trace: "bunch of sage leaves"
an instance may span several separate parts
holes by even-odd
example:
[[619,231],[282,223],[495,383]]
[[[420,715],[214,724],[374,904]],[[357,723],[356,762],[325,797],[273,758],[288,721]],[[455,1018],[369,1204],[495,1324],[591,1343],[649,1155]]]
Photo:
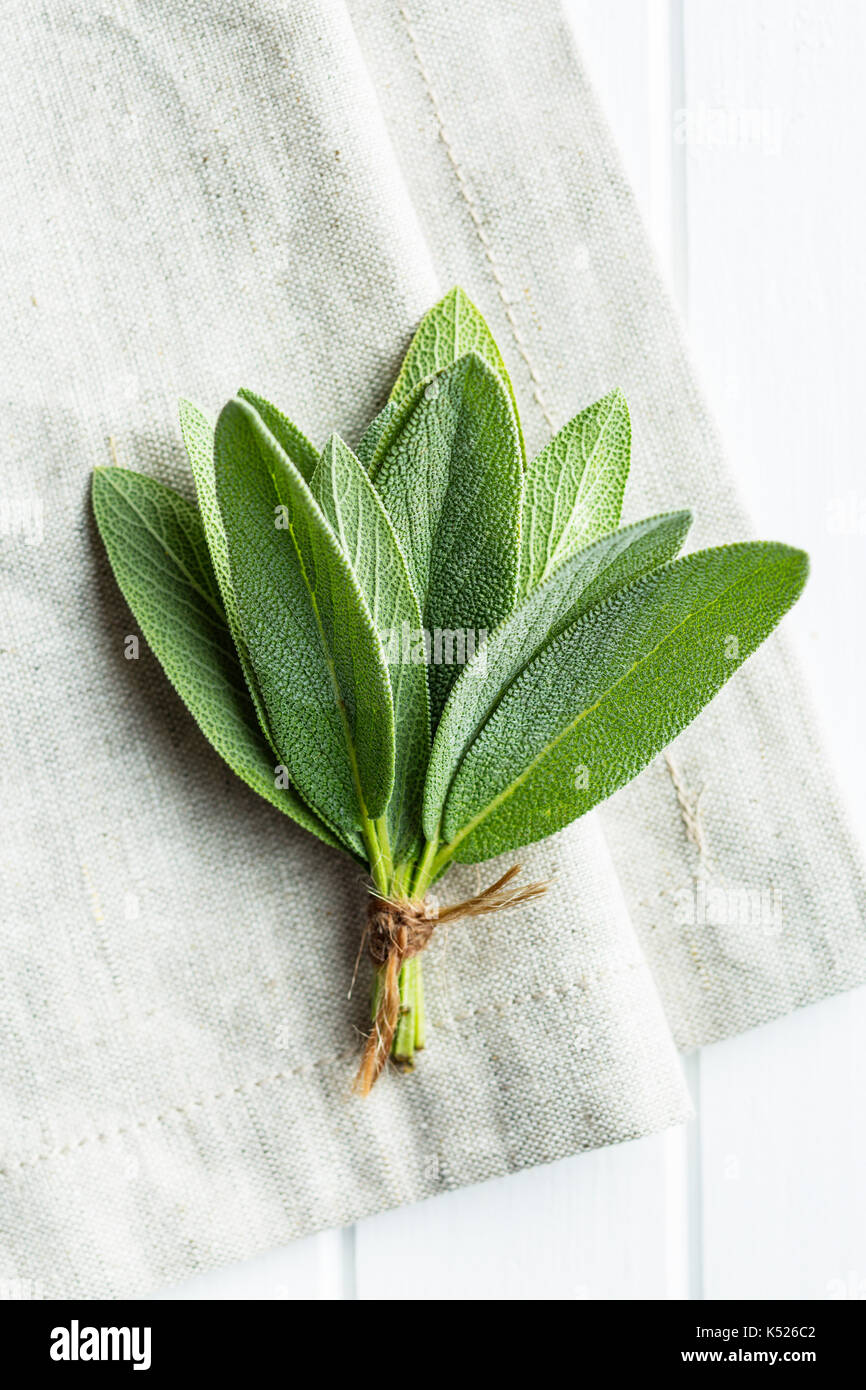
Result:
[[[487,324],[462,290],[454,289],[422,319],[387,403],[353,450],[335,433],[320,452],[275,406],[244,389],[212,420],[187,400],[180,404],[181,427],[193,471],[198,507],[154,479],[118,466],[96,469],[93,480],[94,513],[114,574],[148,644],[207,739],[240,778],[299,825],[364,866],[380,899],[419,902],[452,861],[473,863],[516,850],[564,827],[629,781],[683,729],[763,640],[799,595],[807,574],[807,556],[781,543],[731,544],[677,558],[691,521],[688,510],[674,511],[618,528],[632,441],[626,401],[617,389],[573,418],[534,459],[527,460],[513,387]],[[425,1040],[420,959],[402,966],[395,1054],[407,1059]]]

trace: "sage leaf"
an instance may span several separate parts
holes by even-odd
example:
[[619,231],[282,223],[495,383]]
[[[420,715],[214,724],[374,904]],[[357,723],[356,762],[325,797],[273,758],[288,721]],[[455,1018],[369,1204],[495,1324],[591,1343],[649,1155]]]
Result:
[[[478,642],[480,632],[489,631],[511,610],[515,599],[519,558],[519,523],[522,489],[521,459],[513,413],[499,378],[477,354],[471,352],[418,388],[384,428],[374,457],[373,480],[394,525],[419,601],[433,656],[428,668],[432,717],[435,725],[459,666],[449,659],[448,642]],[[445,659],[437,662],[436,641]]]
[[549,643],[513,682],[465,756],[448,795],[443,822],[445,836],[459,862],[475,862],[545,837],[574,820],[632,778],[696,716],[722,685],[765,638],[802,591],[809,563],[803,552],[775,543],[745,543],[695,553],[648,574],[589,612]]
[[381,815],[388,803],[394,777],[394,726],[389,678],[380,641],[352,570],[304,479],[250,403],[236,398],[225,406],[216,424],[215,469],[217,496],[227,538],[231,573],[243,627],[277,747],[297,789],[328,821],[343,830],[354,831]]
[[190,401],[181,398],[179,409],[181,430],[194,478],[200,514],[229,629],[261,728],[272,749],[276,751],[268,723],[264,703],[243,633],[230,573],[227,544],[216,496],[214,477],[214,425],[208,417]]
[[297,427],[276,407],[262,397],[242,387],[238,392],[238,397],[252,405],[282,449],[298,470],[305,481],[309,482],[319,461],[319,455],[317,450]]
[[544,581],[563,560],[595,538],[618,527],[630,460],[631,428],[625,397],[616,389],[572,419],[528,465],[523,503],[520,590],[522,596]]
[[[148,645],[206,738],[230,767],[252,789],[327,844],[342,848],[339,839],[291,789],[277,787],[274,760],[261,731],[235,650],[209,553],[202,521],[194,506],[160,482],[127,469],[108,467],[94,470],[92,492],[95,519],[115,577]],[[349,846],[358,855],[363,848],[356,838]]]
[[389,401],[385,406],[374,418],[365,431],[358,445],[357,456],[365,469],[370,470],[384,429],[394,415],[397,409],[397,402]]
[[388,840],[396,863],[417,853],[420,843],[420,812],[424,775],[430,749],[429,711],[425,665],[411,661],[410,645],[422,626],[418,600],[411,583],[407,564],[384,506],[360,461],[336,434],[327,442],[310,487],[353,570],[385,649],[389,664],[394,713],[395,739],[395,765],[394,786],[387,812]]
[[519,414],[512,384],[499,349],[483,316],[461,288],[455,286],[423,317],[413,338],[391,392],[390,403],[395,404],[410,396],[420,383],[456,362],[468,352],[476,352],[499,378],[509,398],[517,427],[520,443],[521,459],[525,464],[525,452]]
[[439,838],[441,813],[452,780],[466,752],[510,684],[547,643],[588,610],[679,553],[691,522],[691,512],[681,511],[646,519],[602,538],[564,562],[544,584],[534,590],[492,633],[488,642],[463,669],[451,691],[436,733],[430,758],[424,794],[424,829],[429,840]]

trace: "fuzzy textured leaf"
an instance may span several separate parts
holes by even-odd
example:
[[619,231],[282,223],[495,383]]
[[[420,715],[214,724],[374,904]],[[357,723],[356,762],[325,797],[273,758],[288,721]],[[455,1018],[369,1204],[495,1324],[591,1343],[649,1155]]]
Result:
[[386,426],[396,413],[397,405],[395,401],[389,401],[385,406],[374,418],[365,431],[358,445],[357,456],[364,467],[369,471],[373,462],[379,441]]
[[243,634],[229,567],[227,543],[216,497],[214,474],[214,425],[207,415],[188,400],[180,399],[179,406],[181,430],[194,478],[199,507],[211,560],[218,583],[227,622],[262,731],[272,749],[276,750],[268,724],[266,710]]
[[577,818],[632,778],[688,724],[767,635],[800,594],[807,575],[808,559],[802,552],[776,543],[746,543],[695,553],[650,573],[591,611],[555,638],[512,684],[468,752],[452,784],[444,812],[444,838],[457,844],[456,860],[475,862],[545,837]]
[[305,481],[309,482],[319,461],[318,451],[300,430],[276,407],[262,397],[242,387],[238,392],[238,397],[252,405],[282,449],[298,470]]
[[507,393],[514,415],[520,442],[521,458],[525,463],[525,453],[518,409],[512,384],[500,351],[483,316],[461,288],[455,286],[425,315],[416,331],[390,395],[390,403],[398,403],[408,397],[420,383],[457,361],[468,352],[476,352],[499,378]]
[[276,745],[297,789],[330,823],[350,832],[382,814],[390,796],[394,772],[394,730],[390,685],[381,644],[355,577],[308,486],[251,404],[235,399],[223,409],[216,427],[215,467],[217,495],[227,537],[232,578],[245,633]]
[[392,635],[399,655],[389,665],[394,711],[395,739],[395,766],[394,787],[387,813],[390,846],[396,862],[418,851],[420,838],[420,812],[424,773],[430,749],[429,710],[425,666],[404,660],[404,633],[416,633],[421,626],[421,610],[410,580],[407,564],[380,498],[359,460],[336,434],[327,442],[312,482],[312,491],[352,568],[388,654]]
[[520,592],[523,596],[545,580],[562,561],[589,542],[618,526],[630,462],[631,428],[625,397],[616,389],[572,419],[528,465],[523,505]]
[[[491,630],[511,609],[515,600],[519,557],[519,519],[522,491],[522,469],[513,413],[499,379],[476,353],[470,353],[415,390],[407,405],[386,424],[377,447],[372,475],[405,555],[428,633]],[[434,662],[427,668],[434,725],[460,667]]]
[[[93,503],[96,520],[116,580],[139,625],[147,643],[206,738],[239,777],[273,805],[329,845],[342,848],[336,836],[292,790],[276,787],[274,760],[260,730],[233,643],[209,554],[202,521],[194,506],[163,484],[125,468],[100,468],[93,473]],[[355,840],[350,846],[358,854],[362,846]]]
[[487,645],[466,665],[451,690],[433,745],[424,792],[424,826],[428,839],[438,838],[442,809],[453,777],[467,751],[511,683],[553,638],[587,611],[678,553],[691,523],[691,512],[679,511],[647,519],[602,538],[564,562],[549,579],[518,606],[491,635]]

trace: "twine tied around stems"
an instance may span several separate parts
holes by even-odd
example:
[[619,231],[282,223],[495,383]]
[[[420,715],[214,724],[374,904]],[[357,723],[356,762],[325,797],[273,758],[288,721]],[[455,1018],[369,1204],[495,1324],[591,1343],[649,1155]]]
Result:
[[521,887],[508,887],[520,871],[521,865],[514,865],[497,880],[479,893],[461,902],[440,907],[421,901],[388,899],[374,895],[370,900],[362,945],[366,942],[369,955],[376,966],[382,969],[381,988],[372,1030],[366,1041],[353,1088],[362,1095],[368,1095],[387,1063],[400,1015],[400,973],[405,962],[426,949],[437,926],[518,906],[540,896],[547,891],[547,882],[537,882]]

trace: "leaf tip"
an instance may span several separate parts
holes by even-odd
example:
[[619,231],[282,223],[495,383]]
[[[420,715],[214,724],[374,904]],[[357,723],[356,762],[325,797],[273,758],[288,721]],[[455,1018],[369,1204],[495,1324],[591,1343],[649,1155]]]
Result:
[[460,284],[454,284],[431,309],[425,317],[452,306],[459,312],[464,311],[483,320],[483,316],[466,290]]
[[790,547],[791,558],[800,578],[800,589],[802,590],[809,576],[811,567],[811,563],[809,553],[802,549],[797,547]]
[[620,410],[628,420],[630,415],[627,398],[623,390],[620,386],[616,386],[602,398],[604,402],[609,403],[612,409]]
[[116,465],[95,465],[92,470],[91,479],[91,492],[94,496],[100,489],[109,484],[111,475],[127,471]]

